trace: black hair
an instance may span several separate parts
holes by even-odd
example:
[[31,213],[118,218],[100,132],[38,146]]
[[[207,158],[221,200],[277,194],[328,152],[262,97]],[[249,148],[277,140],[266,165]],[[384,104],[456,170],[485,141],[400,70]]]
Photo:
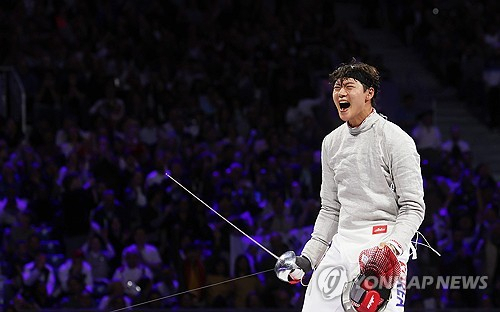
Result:
[[349,63],[343,63],[329,75],[329,84],[334,85],[336,81],[340,79],[341,82],[348,78],[352,78],[358,80],[363,86],[365,91],[371,87],[374,89],[374,95],[372,99],[372,106],[375,106],[375,102],[376,96],[379,90],[380,84],[380,75],[378,70],[373,66],[360,62],[353,58]]

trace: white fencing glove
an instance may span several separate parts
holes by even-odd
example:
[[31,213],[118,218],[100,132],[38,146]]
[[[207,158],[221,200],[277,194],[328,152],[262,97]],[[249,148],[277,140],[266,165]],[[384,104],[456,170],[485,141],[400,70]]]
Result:
[[310,272],[312,269],[311,263],[304,255],[296,256],[293,251],[287,251],[279,257],[275,266],[275,272],[278,278],[283,281],[287,282],[291,284],[296,284],[300,282],[306,273]]

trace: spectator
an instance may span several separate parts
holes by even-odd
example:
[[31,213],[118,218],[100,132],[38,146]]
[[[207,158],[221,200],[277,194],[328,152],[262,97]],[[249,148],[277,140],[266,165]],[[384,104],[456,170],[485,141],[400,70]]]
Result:
[[470,157],[469,154],[471,152],[470,148],[469,143],[462,139],[459,126],[455,125],[450,128],[450,138],[443,143],[441,147],[444,153],[445,153],[445,157],[448,157],[453,160],[458,161],[462,161],[466,158]]
[[[245,308],[247,303],[247,299],[250,294],[255,291],[260,292],[262,288],[261,283],[258,277],[254,275],[244,279],[236,280],[233,285],[234,307],[239,308]],[[246,256],[240,255],[235,259],[234,266],[234,278],[250,275],[252,272],[250,270],[249,262]]]
[[[201,287],[206,285],[206,269],[204,260],[202,257],[202,247],[201,242],[197,241],[188,244],[185,248],[185,257],[182,262],[182,270],[181,289],[197,289]],[[205,299],[202,291],[198,290],[190,293],[194,296],[193,299],[195,305],[199,305]]]
[[149,234],[154,242],[157,242],[161,253],[172,243],[166,240],[169,230],[165,225],[167,224],[168,220],[172,218],[172,204],[167,201],[168,196],[160,185],[155,185],[150,187],[147,193],[147,200],[148,204],[143,213],[143,226]]
[[92,293],[93,281],[92,267],[90,265],[85,259],[83,252],[79,249],[72,251],[71,258],[66,260],[58,269],[58,279],[60,283],[63,293],[67,294],[70,292],[69,285],[69,281],[73,278],[79,282],[83,282],[84,290],[89,293]]
[[[226,308],[230,306],[230,296],[232,288],[228,282],[227,284],[222,284],[214,287],[210,287],[206,289],[207,297],[207,304],[209,307],[220,308]],[[212,285],[224,282],[230,279],[229,272],[229,268],[227,260],[223,258],[217,258],[212,261],[211,269],[209,269],[207,274],[206,281],[207,285]]]
[[401,103],[396,109],[394,113],[394,122],[400,126],[406,132],[410,134],[415,127],[418,114],[418,108],[415,102],[415,96],[411,93],[407,93],[402,96]]
[[113,128],[117,127],[119,123],[125,115],[125,105],[123,100],[116,95],[116,89],[111,81],[107,83],[105,91],[105,96],[97,100],[89,110],[89,114],[95,118],[95,122],[101,120]]
[[56,81],[55,75],[50,70],[44,73],[41,87],[36,95],[35,99],[36,107],[37,108],[36,113],[37,117],[46,116],[50,116],[49,119],[53,122],[57,122],[57,118],[60,117],[61,109],[61,96],[57,86]]
[[309,199],[304,203],[303,208],[299,216],[298,215],[296,219],[295,226],[297,228],[301,228],[314,225],[316,217],[318,213],[319,207],[320,207],[317,201],[313,199]]
[[118,158],[117,159],[116,152],[113,148],[111,139],[106,128],[100,128],[104,133],[95,137],[95,141],[96,147],[91,154],[92,156],[90,160],[90,171],[95,179],[103,182],[111,190],[115,190],[119,188],[123,182],[120,174]]
[[303,210],[303,207],[305,204],[304,196],[301,184],[297,181],[293,181],[290,186],[289,189],[290,194],[286,200],[285,199],[285,204],[288,208],[290,211],[290,213],[294,218],[296,220]]
[[[148,303],[150,299],[151,301],[151,296],[154,296],[155,289],[153,289],[153,280],[147,277],[142,277],[137,281],[137,286],[140,290],[137,295],[133,298],[133,304],[146,303]],[[147,309],[147,306],[143,307]]]
[[98,311],[111,311],[126,308],[132,306],[132,299],[125,294],[125,288],[121,280],[111,280],[108,286],[108,294],[103,297],[100,301],[98,305]]
[[61,93],[62,109],[64,116],[75,116],[76,122],[79,124],[88,124],[85,107],[86,109],[88,99],[84,89],[83,83],[83,78],[79,77],[79,73],[76,71],[70,71],[67,76],[67,82],[63,89]]
[[143,226],[145,222],[144,217],[145,210],[148,203],[146,193],[144,187],[144,176],[141,170],[139,169],[133,172],[128,183],[124,190],[124,208],[126,208],[132,220],[134,220],[130,225],[133,227],[139,226]]
[[62,127],[57,130],[55,139],[55,143],[59,148],[62,154],[67,158],[72,152],[76,152],[80,147],[80,145],[84,138],[88,137],[88,134],[79,128],[78,124],[75,119],[69,116],[65,116],[62,122]]
[[12,284],[15,289],[20,289],[23,284],[22,275],[24,266],[28,263],[33,260],[33,259],[28,252],[27,240],[16,241],[16,248],[12,252],[5,255],[5,263],[2,269],[2,273],[11,280]]
[[434,123],[434,113],[431,109],[420,114],[418,123],[412,130],[412,136],[416,143],[417,147],[420,151],[433,150],[439,150],[441,147],[441,134],[439,129]]
[[89,237],[81,249],[84,253],[86,262],[91,266],[92,277],[94,281],[108,281],[111,274],[111,259],[115,257],[115,251],[113,247],[110,243],[106,238],[102,238],[99,234],[93,233]]
[[139,255],[142,263],[148,267],[154,272],[158,271],[161,267],[162,261],[157,247],[153,245],[148,243],[147,234],[143,227],[138,227],[134,230],[133,237],[134,243],[128,246],[124,249],[122,253],[122,257],[125,257],[128,252],[137,252]]
[[137,284],[141,278],[148,278],[152,280],[154,279],[153,272],[144,264],[141,261],[140,255],[138,251],[134,249],[130,249],[125,255],[124,260],[121,266],[116,269],[113,275],[112,280],[120,280],[124,288],[125,294],[133,299],[133,298],[137,296],[140,291],[137,286]]
[[64,233],[64,243],[67,256],[74,250],[81,247],[87,238],[90,227],[90,218],[92,210],[96,205],[92,196],[90,189],[86,189],[82,183],[82,180],[78,172],[67,173],[64,179],[64,190],[61,195],[62,229]]
[[24,134],[21,130],[20,124],[15,121],[13,118],[8,118],[2,122],[4,123],[0,129],[0,137],[6,142],[8,147],[11,149],[18,147],[24,138]]
[[178,297],[177,299],[174,295],[178,292],[179,288],[179,282],[175,272],[172,268],[164,267],[159,273],[157,277],[157,282],[154,286],[158,291],[162,297],[169,297],[168,299],[164,299],[164,305],[167,307],[172,307],[176,305]]
[[22,277],[23,277],[24,289],[31,293],[35,293],[35,290],[39,287],[45,288],[46,295],[50,297],[54,294],[54,292],[56,285],[56,277],[53,269],[47,262],[46,254],[42,252],[38,252],[36,255],[34,260],[24,265]]
[[111,220],[111,228],[103,231],[102,234],[99,232],[95,232],[103,237],[107,237],[110,243],[115,251],[115,256],[111,260],[111,267],[115,268],[121,265],[122,259],[122,252],[126,245],[129,243],[131,234],[129,230],[125,228],[123,224],[118,217],[114,216]]
[[9,155],[8,150],[7,143],[3,137],[1,135],[0,137],[0,165],[3,167],[4,162],[7,160]]
[[[7,196],[5,195],[10,194],[10,196],[17,195],[21,192],[22,186],[21,173],[17,169],[13,161],[9,161],[2,162],[2,173],[0,177],[0,188],[2,197]],[[12,157],[12,154],[9,154],[9,158]]]
[[440,159],[441,149],[441,133],[437,125],[434,124],[434,113],[431,109],[422,113],[418,117],[418,122],[412,130],[411,135],[415,142],[418,151],[422,160],[428,161],[432,167],[437,167]]
[[21,292],[15,295],[9,303],[9,304],[5,310],[10,312],[10,311],[14,312],[19,311],[36,310],[41,308],[37,303],[32,300],[25,297],[28,294],[24,294]]
[[[287,209],[284,202],[283,196],[277,195],[271,199],[272,212],[268,215],[263,217],[263,222],[269,223],[268,231],[273,232],[277,232],[286,233],[290,230],[294,223],[293,221],[293,217],[286,211]],[[264,234],[269,234],[268,232]]]
[[153,167],[151,171],[149,171],[145,178],[145,189],[147,190],[153,185],[158,184],[162,185],[164,180],[169,179],[165,175],[165,168],[169,161],[169,159],[172,155],[166,151],[160,148],[157,148],[154,153],[152,157],[153,157]]
[[6,196],[0,200],[0,225],[7,226],[12,226],[16,223],[16,219],[19,212],[22,212],[26,210],[28,206],[28,200],[21,198],[14,187],[9,186],[6,193]]
[[36,234],[35,230],[33,226],[31,214],[27,209],[23,211],[19,211],[16,216],[16,222],[10,227],[5,228],[3,235],[3,248],[6,253],[12,254],[18,247],[18,241],[27,241],[30,236]]
[[91,295],[91,294],[85,286],[85,282],[79,277],[75,276],[71,276],[67,282],[67,288],[66,295],[64,295],[60,301],[60,306],[65,309],[91,309],[95,307],[95,303]]
[[117,218],[122,223],[129,220],[126,212],[120,201],[116,198],[114,190],[108,189],[103,192],[102,199],[98,206],[91,211],[90,218],[93,228],[100,233],[110,229],[113,219]]
[[41,239],[38,233],[34,233],[29,236],[27,242],[27,250],[28,256],[30,260],[34,260],[37,256],[39,253],[41,249]]
[[163,309],[165,306],[163,298],[158,290],[153,288],[150,292],[149,292],[147,297],[144,297],[143,301],[136,301],[144,304],[140,305],[143,306],[145,310],[146,309],[156,310]]
[[150,149],[152,149],[156,146],[158,139],[158,132],[159,130],[157,125],[153,116],[148,116],[145,121],[143,126],[140,131],[139,135],[141,142],[142,142],[147,145]]

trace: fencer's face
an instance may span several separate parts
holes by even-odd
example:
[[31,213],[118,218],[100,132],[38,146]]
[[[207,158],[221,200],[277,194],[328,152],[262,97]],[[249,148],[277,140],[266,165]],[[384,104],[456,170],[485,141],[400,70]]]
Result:
[[364,119],[371,113],[372,109],[371,101],[374,94],[374,89],[371,87],[365,90],[362,84],[357,80],[353,78],[347,78],[343,79],[339,79],[335,82],[332,93],[333,101],[338,111],[339,116],[341,120],[346,121],[353,127],[359,126]]

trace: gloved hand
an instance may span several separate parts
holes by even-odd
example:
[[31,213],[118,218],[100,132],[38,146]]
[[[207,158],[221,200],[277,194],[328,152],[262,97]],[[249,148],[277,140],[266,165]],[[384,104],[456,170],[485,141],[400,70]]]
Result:
[[296,256],[293,251],[288,251],[280,256],[275,266],[275,272],[278,278],[283,281],[287,282],[291,284],[295,284],[300,282],[304,275],[312,270],[311,262],[307,258],[303,256]]
[[380,286],[391,289],[398,280],[401,273],[401,266],[393,250],[390,246],[390,244],[381,244],[379,245],[362,251],[359,257],[360,273],[366,276],[369,276],[377,278]]
[[345,311],[373,312],[378,311],[383,311],[385,307],[390,299],[392,289],[400,277],[401,269],[399,262],[396,256],[397,248],[388,243],[381,243],[380,245],[361,251],[359,258],[360,273],[356,278],[345,285],[342,294],[341,301]]

